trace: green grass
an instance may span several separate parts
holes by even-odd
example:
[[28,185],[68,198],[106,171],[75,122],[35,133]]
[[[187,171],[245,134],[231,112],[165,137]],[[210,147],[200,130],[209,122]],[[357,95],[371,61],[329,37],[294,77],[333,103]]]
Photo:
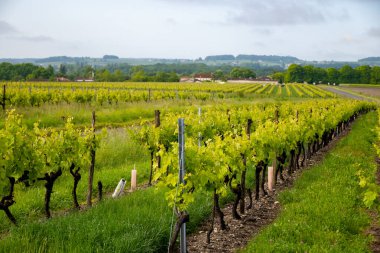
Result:
[[[153,103],[146,102],[126,103],[121,103],[117,105],[110,105],[106,104],[102,106],[95,106],[87,104],[77,104],[79,103],[52,105],[46,104],[39,107],[21,107],[15,108],[17,112],[23,114],[25,121],[29,128],[32,128],[34,123],[39,121],[41,127],[63,127],[65,123],[65,118],[70,117],[74,118],[73,123],[77,126],[91,126],[91,122],[92,116],[91,112],[95,110],[97,119],[96,124],[98,128],[108,126],[117,127],[129,125],[139,121],[141,119],[154,119],[154,110],[159,109],[165,111],[181,111],[193,104],[201,104],[212,103],[212,101],[203,102],[196,100],[188,100],[174,101],[170,100],[168,101],[157,101]],[[0,112],[0,126],[3,127],[5,114],[4,112]]]
[[[76,213],[46,221],[33,223],[17,227],[13,227],[9,236],[0,241],[0,252],[123,252],[165,252],[169,238],[171,218],[171,211],[167,206],[163,192],[155,192],[153,187],[116,200],[109,199],[87,211]],[[197,200],[198,205],[190,207],[191,220],[188,227],[192,231],[203,217],[209,214],[210,206],[207,196],[203,196]]]
[[346,87],[367,87],[380,88],[380,84],[339,84],[339,86]]
[[321,164],[306,171],[302,175],[296,182],[293,188],[281,193],[279,197],[282,208],[280,215],[275,221],[261,232],[242,252],[370,252],[369,246],[370,238],[364,235],[363,231],[369,224],[370,220],[362,205],[361,194],[356,173],[360,169],[364,170],[367,176],[374,177],[376,169],[376,165],[374,160],[375,154],[372,143],[375,138],[373,129],[377,121],[375,113],[371,112],[353,125],[352,132],[340,142],[325,158]]

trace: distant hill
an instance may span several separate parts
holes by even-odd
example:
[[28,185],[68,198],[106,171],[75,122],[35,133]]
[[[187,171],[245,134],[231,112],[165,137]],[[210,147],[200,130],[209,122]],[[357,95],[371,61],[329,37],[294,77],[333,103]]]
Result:
[[235,59],[234,55],[215,55],[213,56],[207,56],[205,57],[205,61],[234,61]]
[[359,59],[358,62],[380,62],[380,57],[366,57],[368,58]]
[[104,67],[110,64],[121,65],[119,64],[138,65],[172,64],[176,65],[193,64],[205,64],[212,67],[225,65],[232,66],[239,66],[252,68],[256,69],[265,68],[286,69],[290,64],[311,65],[318,67],[329,68],[327,67],[339,68],[342,66],[347,64],[353,67],[356,67],[361,65],[380,66],[380,57],[369,57],[361,59],[357,61],[348,62],[344,61],[305,61],[293,56],[263,55],[256,55],[240,54],[236,56],[229,54],[225,54],[221,55],[214,55],[206,56],[203,61],[202,58],[192,59],[175,59],[153,58],[120,58],[115,55],[105,55],[101,58],[85,57],[55,56],[44,58],[8,58],[0,59],[0,62],[8,62],[13,64],[24,63],[30,63],[42,66],[46,66],[51,65],[57,68],[62,64],[84,66],[89,65],[95,67]]
[[245,61],[257,61],[276,62],[292,63],[296,62],[301,61],[301,60],[295,57],[291,56],[286,56],[268,55],[238,55],[236,58],[236,60]]
[[115,55],[104,55],[103,58],[103,60],[115,60],[119,59],[119,57]]
[[35,59],[35,63],[39,64],[48,63],[70,63],[83,62],[90,59],[89,57],[77,57],[59,56],[55,56],[51,57],[38,59]]
[[207,56],[205,57],[205,61],[240,61],[261,62],[265,62],[284,63],[291,63],[300,62],[301,60],[295,57],[291,56],[287,56],[267,55],[249,55],[241,54],[237,56],[231,55],[217,55]]

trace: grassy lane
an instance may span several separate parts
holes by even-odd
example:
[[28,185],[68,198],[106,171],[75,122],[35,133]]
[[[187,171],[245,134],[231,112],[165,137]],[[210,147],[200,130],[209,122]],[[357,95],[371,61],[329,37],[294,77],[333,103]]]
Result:
[[262,231],[242,252],[365,252],[369,252],[369,243],[371,239],[364,235],[363,231],[369,224],[370,220],[362,205],[361,194],[356,173],[360,169],[365,170],[366,175],[373,178],[376,170],[376,165],[374,160],[375,154],[372,143],[375,139],[374,127],[377,122],[376,114],[372,111],[353,125],[352,132],[342,140],[336,146],[325,158],[321,164],[303,173],[301,177],[297,180],[293,188],[280,194],[280,202],[283,208],[280,215],[275,222]]

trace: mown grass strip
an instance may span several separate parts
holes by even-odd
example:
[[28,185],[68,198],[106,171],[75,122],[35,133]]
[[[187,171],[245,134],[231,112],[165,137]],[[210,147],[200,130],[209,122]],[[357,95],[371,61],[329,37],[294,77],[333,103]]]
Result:
[[369,245],[371,239],[362,232],[369,224],[370,220],[362,205],[361,192],[356,174],[359,169],[365,171],[366,176],[374,177],[376,169],[376,164],[374,160],[375,154],[372,143],[376,139],[373,130],[377,120],[376,114],[371,112],[354,123],[351,133],[339,142],[335,148],[327,155],[322,163],[304,172],[296,182],[293,188],[281,193],[279,197],[282,208],[280,216],[269,226],[260,233],[242,252],[370,252]]

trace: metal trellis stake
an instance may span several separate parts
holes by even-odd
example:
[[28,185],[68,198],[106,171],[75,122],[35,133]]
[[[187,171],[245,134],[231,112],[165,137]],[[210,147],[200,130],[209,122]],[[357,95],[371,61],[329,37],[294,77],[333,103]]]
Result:
[[[179,150],[179,182],[185,184],[186,182],[184,181],[185,169],[185,142],[184,129],[185,127],[183,118],[179,118],[181,119],[178,119],[179,132],[178,136]],[[186,223],[181,224],[180,235],[180,251],[181,253],[185,253],[187,252],[186,245]]]

